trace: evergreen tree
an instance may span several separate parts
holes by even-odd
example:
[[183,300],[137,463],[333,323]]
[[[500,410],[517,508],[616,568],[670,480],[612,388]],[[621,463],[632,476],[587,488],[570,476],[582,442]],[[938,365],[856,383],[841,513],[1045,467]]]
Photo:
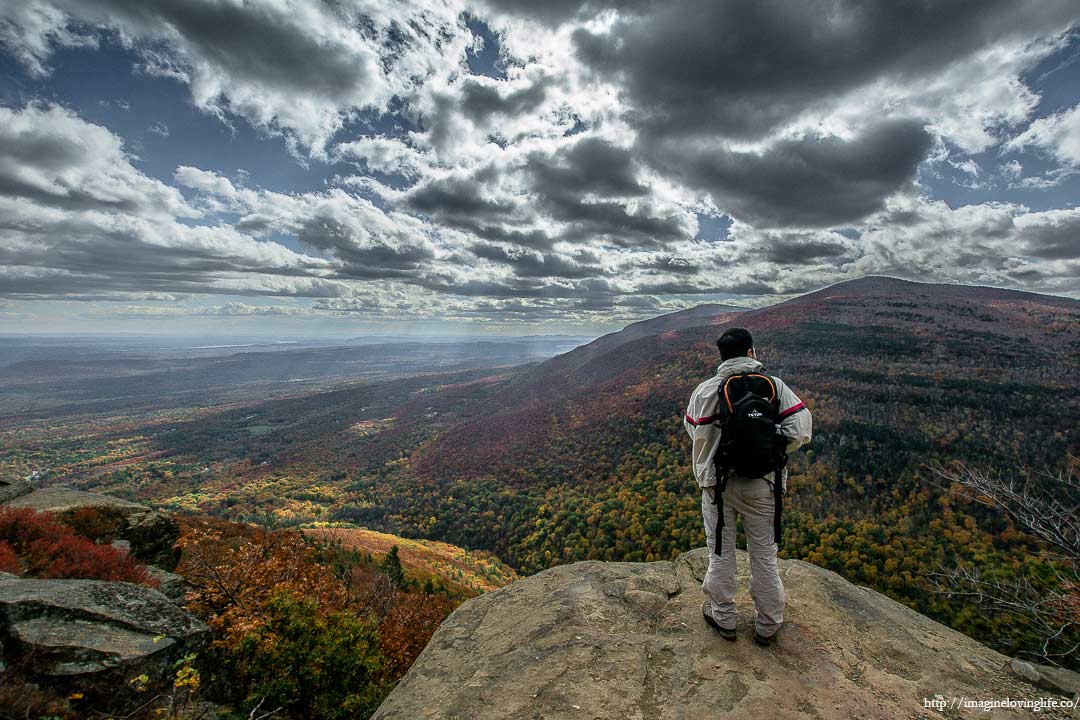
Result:
[[382,568],[397,589],[402,590],[406,588],[407,582],[403,568],[398,553],[398,546],[393,546],[383,562]]

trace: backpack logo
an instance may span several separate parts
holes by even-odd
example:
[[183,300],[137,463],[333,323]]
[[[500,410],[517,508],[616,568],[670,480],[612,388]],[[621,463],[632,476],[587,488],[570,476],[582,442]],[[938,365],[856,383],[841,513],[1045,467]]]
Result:
[[748,413],[748,417],[756,419],[762,417],[763,415],[762,411],[756,410],[752,410]]

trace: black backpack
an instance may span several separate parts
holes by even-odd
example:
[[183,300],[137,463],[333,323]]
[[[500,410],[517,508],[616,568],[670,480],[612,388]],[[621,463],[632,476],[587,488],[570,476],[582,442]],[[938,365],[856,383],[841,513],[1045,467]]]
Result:
[[715,547],[716,555],[721,552],[724,517],[722,497],[730,472],[748,478],[762,478],[773,472],[777,481],[773,483],[774,503],[774,541],[780,543],[783,487],[782,473],[787,461],[786,447],[788,439],[781,433],[779,399],[774,379],[754,371],[728,376],[718,390],[721,437],[714,459],[717,481],[714,497],[718,512]]

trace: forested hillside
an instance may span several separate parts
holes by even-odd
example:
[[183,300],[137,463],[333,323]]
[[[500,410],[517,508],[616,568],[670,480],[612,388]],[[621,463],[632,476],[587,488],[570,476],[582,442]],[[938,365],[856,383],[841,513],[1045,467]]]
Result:
[[[974,601],[935,594],[931,574],[964,565],[1007,578],[1033,578],[1052,587],[1054,564],[1039,555],[1043,548],[998,512],[939,487],[933,468],[959,462],[1020,478],[1074,469],[1080,430],[1080,301],[1016,292],[871,278],[845,283],[768,308],[741,313],[722,307],[601,339],[541,364],[374,382],[290,398],[189,410],[185,415],[7,424],[1,461],[10,473],[46,468],[46,474],[174,509],[290,524],[326,522],[442,541],[495,553],[523,574],[579,559],[664,560],[704,543],[697,492],[689,468],[682,412],[694,386],[712,374],[718,361],[714,340],[726,325],[740,324],[752,330],[767,370],[785,378],[815,414],[815,441],[793,457],[782,553],[837,571],[1013,655],[1039,646],[1037,630],[1006,614],[985,612]],[[1054,648],[1077,642],[1075,624]]]

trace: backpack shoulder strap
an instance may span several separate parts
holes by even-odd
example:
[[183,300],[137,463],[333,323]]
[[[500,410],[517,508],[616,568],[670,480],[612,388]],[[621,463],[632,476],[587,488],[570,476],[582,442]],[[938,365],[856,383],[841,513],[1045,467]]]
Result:
[[766,383],[769,389],[769,397],[767,398],[770,403],[778,405],[779,401],[779,396],[776,384],[772,378],[759,372],[744,372],[728,376],[724,381],[720,389],[720,393],[722,404],[726,409],[728,413],[734,413],[734,404],[739,398],[732,399],[729,388],[729,384],[734,380],[745,380],[749,379],[762,380]]
[[734,413],[734,403],[731,397],[729,386],[733,380],[744,378],[749,373],[730,374],[723,382],[720,389],[720,396],[722,401],[722,405],[726,408],[728,414]]
[[778,400],[778,390],[776,384],[772,378],[764,374],[756,372],[749,372],[738,376],[747,379],[752,379],[760,384],[762,380],[768,388],[768,394],[767,401],[774,402]]
[[770,394],[769,401],[773,403],[779,403],[779,395],[776,383],[772,377],[761,373],[754,373],[752,376],[762,378],[767,382],[770,389]]

